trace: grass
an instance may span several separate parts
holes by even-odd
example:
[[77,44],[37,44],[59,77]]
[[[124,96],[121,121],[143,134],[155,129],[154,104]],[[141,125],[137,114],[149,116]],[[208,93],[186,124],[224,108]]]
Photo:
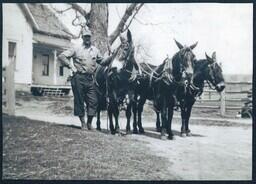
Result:
[[172,164],[164,158],[155,156],[149,153],[145,143],[132,140],[127,136],[113,136],[109,134],[100,133],[95,131],[82,131],[78,128],[52,124],[28,119],[23,117],[15,117],[4,115],[2,116],[3,126],[3,152],[2,179],[46,179],[85,180],[118,179],[141,180],[178,179],[166,168]]

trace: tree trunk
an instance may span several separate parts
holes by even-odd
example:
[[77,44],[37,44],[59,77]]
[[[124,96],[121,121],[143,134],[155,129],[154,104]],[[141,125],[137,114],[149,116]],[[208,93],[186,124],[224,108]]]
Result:
[[108,51],[108,14],[109,16],[108,8],[108,4],[106,3],[93,3],[92,2],[91,7],[89,22],[90,29],[92,33],[92,42],[100,51],[103,54]]

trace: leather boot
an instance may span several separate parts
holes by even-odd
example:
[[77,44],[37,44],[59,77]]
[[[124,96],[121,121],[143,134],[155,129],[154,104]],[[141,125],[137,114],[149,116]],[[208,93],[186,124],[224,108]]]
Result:
[[79,116],[81,124],[81,128],[82,130],[86,130],[86,128],[84,116]]
[[87,126],[88,130],[92,130],[93,128],[91,124],[92,124],[92,122],[93,116],[88,116],[87,121]]

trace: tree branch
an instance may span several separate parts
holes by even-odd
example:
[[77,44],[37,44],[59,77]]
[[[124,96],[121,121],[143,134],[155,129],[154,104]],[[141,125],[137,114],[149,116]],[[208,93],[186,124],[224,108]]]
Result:
[[143,3],[141,3],[135,10],[135,12],[129,22],[125,27],[127,27],[125,29],[123,28],[122,32],[126,31],[129,27],[135,17],[143,5]]
[[81,6],[76,3],[67,3],[71,5],[72,9],[76,10],[78,12],[83,16],[84,16],[87,21],[88,21],[89,17],[90,17],[90,13],[87,13]]
[[112,44],[116,39],[120,33],[124,30],[124,27],[127,21],[132,14],[133,14],[134,10],[136,10],[137,5],[139,5],[139,10],[143,5],[143,3],[139,4],[141,3],[132,3],[126,10],[124,14],[116,28],[113,32],[109,37],[109,44],[112,45]]
[[57,13],[62,14],[67,11],[71,9],[73,8],[71,7],[69,7],[63,10],[59,10],[54,7],[51,5],[50,5],[53,10]]

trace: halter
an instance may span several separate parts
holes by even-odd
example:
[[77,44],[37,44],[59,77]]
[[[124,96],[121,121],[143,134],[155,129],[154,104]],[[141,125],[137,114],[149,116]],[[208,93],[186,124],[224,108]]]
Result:
[[216,88],[217,87],[213,87],[210,81],[209,83],[209,80],[206,80],[207,84],[209,85],[210,89],[215,90]]
[[123,66],[123,68],[126,72],[127,70],[125,68],[127,65],[127,61],[129,61],[130,60],[132,56],[132,52],[134,51],[134,46],[132,46],[134,45],[130,46],[130,43],[129,46],[130,48],[128,54],[124,60],[125,62]]

